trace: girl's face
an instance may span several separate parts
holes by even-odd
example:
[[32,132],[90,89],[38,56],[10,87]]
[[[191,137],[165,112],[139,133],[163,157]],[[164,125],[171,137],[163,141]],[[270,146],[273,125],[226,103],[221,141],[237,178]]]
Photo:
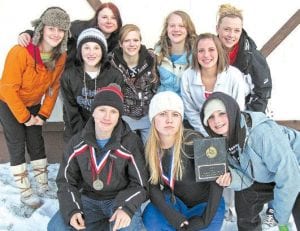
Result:
[[201,68],[206,69],[210,68],[215,67],[217,66],[218,56],[218,54],[216,46],[213,40],[209,38],[205,38],[207,39],[202,39],[198,42],[197,47],[198,52],[197,55],[198,63],[200,64]]
[[160,137],[163,136],[175,136],[175,135],[178,131],[182,122],[181,114],[176,111],[170,110],[168,110],[166,111],[161,112],[154,117],[154,121],[155,127]]
[[101,47],[98,43],[94,42],[85,42],[81,47],[81,52],[82,58],[84,62],[85,66],[94,67],[98,65],[102,58],[102,51]]
[[52,50],[53,48],[58,46],[62,41],[64,37],[65,33],[65,31],[57,27],[49,26],[44,26],[43,31],[43,42],[42,40],[43,48],[44,48],[48,50]]
[[226,136],[228,135],[229,128],[229,124],[228,117],[226,112],[219,111],[215,111],[208,119],[208,125],[211,130],[215,133],[219,135]]
[[94,118],[96,129],[99,133],[100,132],[103,137],[110,137],[113,130],[117,124],[118,122],[119,116],[119,112],[116,108],[109,106],[100,106],[96,107],[92,115]]
[[221,22],[217,27],[217,33],[223,45],[229,50],[231,50],[239,41],[242,31],[242,26],[243,28],[242,21],[239,17],[224,17],[221,21]]
[[141,41],[139,32],[135,31],[131,31],[124,37],[123,41],[120,42],[120,46],[123,50],[123,52],[126,56],[133,57],[138,56],[140,48],[141,48]]
[[118,29],[118,25],[117,20],[111,9],[107,8],[103,8],[98,14],[98,26],[99,28],[105,36],[107,38],[109,38],[110,35]]
[[181,17],[180,16],[176,14],[172,14],[169,19],[168,21],[167,32],[168,37],[171,41],[172,44],[185,43],[185,40],[187,36],[187,31],[186,27],[185,27]]

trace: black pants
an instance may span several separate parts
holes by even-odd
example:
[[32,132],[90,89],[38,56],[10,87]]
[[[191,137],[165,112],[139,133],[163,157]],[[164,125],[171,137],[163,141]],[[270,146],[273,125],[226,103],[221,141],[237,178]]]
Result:
[[[261,224],[261,220],[259,214],[262,210],[264,206],[264,204],[272,200],[273,200],[275,183],[262,183],[254,182],[252,186],[248,188],[241,191],[235,191],[235,204],[237,215],[237,223],[239,231],[261,231],[262,229]],[[297,229],[300,230],[299,221],[300,223],[300,195],[299,193],[293,208],[293,214]]]
[[[42,134],[42,126],[30,126],[28,127],[18,122],[8,107],[7,104],[0,100],[0,121],[3,128],[5,138],[10,156],[11,167],[12,166],[18,165],[26,162],[25,155],[25,146],[27,147],[27,151],[29,155],[31,160],[35,160],[42,159],[46,157],[45,153],[44,140]],[[36,105],[27,109],[34,115],[39,111],[41,105]]]

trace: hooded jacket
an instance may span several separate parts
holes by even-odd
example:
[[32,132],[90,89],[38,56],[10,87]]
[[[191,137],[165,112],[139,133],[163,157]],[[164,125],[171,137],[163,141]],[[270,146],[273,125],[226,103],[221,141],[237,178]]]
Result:
[[272,81],[269,67],[265,58],[257,49],[255,42],[250,38],[244,29],[239,40],[239,49],[235,61],[232,65],[238,68],[245,76],[252,89],[251,93],[247,96],[246,101],[246,110],[255,111],[265,112],[266,108],[267,108],[268,100],[271,96],[272,86]]
[[111,62],[114,67],[119,70],[123,77],[124,83],[122,90],[124,97],[124,115],[137,119],[139,119],[147,115],[148,113],[150,101],[156,92],[159,84],[159,78],[154,82],[154,75],[158,75],[155,62],[155,56],[152,51],[147,50],[145,46],[142,45],[139,52],[139,57],[138,64],[135,68],[136,72],[132,77],[129,68],[126,62],[123,57],[123,53],[122,48],[119,47],[114,49],[111,56]]
[[70,139],[72,135],[73,135],[82,130],[82,129],[90,117],[91,115],[91,105],[93,101],[95,95],[98,89],[105,86],[109,85],[111,83],[115,83],[122,86],[123,82],[122,76],[116,69],[112,67],[108,61],[102,65],[103,66],[98,76],[94,80],[85,72],[85,84],[84,81],[84,75],[82,66],[77,66],[71,65],[63,72],[61,80],[61,92],[63,99],[63,117],[65,126],[64,137],[66,141]]
[[66,53],[62,54],[55,63],[55,67],[53,71],[49,71],[43,63],[40,54],[38,47],[30,43],[26,48],[16,45],[8,53],[5,63],[2,77],[0,80],[0,100],[6,103],[19,123],[26,123],[30,118],[31,114],[27,108],[33,106],[40,104],[42,104],[38,113],[39,117],[45,120],[49,118],[53,110],[59,91],[61,74],[63,70],[66,59]]
[[[194,157],[193,142],[194,139],[198,139],[203,137],[200,133],[190,130],[184,130],[184,139],[182,149],[181,158],[183,166],[183,175],[181,180],[175,180],[173,194],[183,201],[188,207],[192,207],[200,203],[207,202],[207,205],[203,213],[195,217],[189,221],[188,230],[197,230],[202,229],[209,225],[213,218],[218,208],[222,196],[223,188],[218,185],[214,181],[208,182],[196,182]],[[172,226],[179,230],[183,221],[187,220],[181,213],[172,208],[166,203],[164,194],[163,191],[168,191],[172,191],[168,184],[161,182],[161,184],[155,185],[150,185],[150,198],[152,202],[160,211]],[[162,159],[162,167],[164,171],[171,168],[171,159],[165,155]],[[162,192],[161,187],[164,188]]]
[[[64,157],[59,169],[58,175],[56,180],[58,188],[58,197],[60,210],[66,223],[68,224],[72,215],[79,212],[82,213],[81,193],[95,200],[103,200],[114,199],[115,210],[120,207],[131,217],[147,198],[147,183],[148,175],[146,170],[143,152],[143,144],[136,134],[131,131],[126,123],[120,120],[113,131],[112,135],[110,139],[103,149],[100,149],[96,142],[94,118],[90,118],[82,132],[75,135],[70,141],[64,153]],[[93,189],[93,181],[96,177],[93,172],[92,161],[99,158],[103,158],[108,152],[109,155],[99,174],[99,179],[104,183],[102,191]]]
[[[219,99],[224,103],[229,119],[229,134],[227,138],[229,155],[228,156],[229,167],[232,178],[232,181],[229,187],[237,191],[242,190],[251,186],[253,182],[268,183],[275,182],[273,206],[275,217],[280,224],[287,224],[296,198],[300,191],[300,132],[293,129],[278,125],[275,121],[271,120],[267,116],[260,112],[252,112],[248,111],[241,113],[236,102],[231,97],[219,92],[211,95],[211,96],[204,105],[201,114],[202,121],[204,117],[203,109],[208,102],[215,98]],[[212,130],[204,125],[208,132],[212,136],[217,136]]]

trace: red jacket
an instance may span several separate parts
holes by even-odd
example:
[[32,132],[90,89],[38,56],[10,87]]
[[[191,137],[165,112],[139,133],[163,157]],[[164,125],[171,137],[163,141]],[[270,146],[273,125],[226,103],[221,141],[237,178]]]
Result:
[[[52,71],[47,70],[41,59],[39,49],[30,43],[26,48],[16,45],[10,50],[6,58],[2,78],[0,81],[0,99],[6,103],[19,123],[23,123],[29,120],[30,116],[30,113],[27,108],[28,107],[43,103],[38,114],[46,118],[49,118],[53,109],[59,92],[60,84],[60,77],[63,70],[66,59],[66,53],[63,53],[56,62],[54,70]],[[36,54],[33,53],[35,49]]]

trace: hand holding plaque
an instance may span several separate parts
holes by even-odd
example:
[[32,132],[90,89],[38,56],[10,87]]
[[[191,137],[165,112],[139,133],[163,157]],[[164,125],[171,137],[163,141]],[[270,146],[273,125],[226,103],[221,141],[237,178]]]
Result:
[[212,181],[214,180],[226,172],[226,142],[224,136],[219,138],[208,138],[198,139],[194,140],[194,152],[195,168],[196,180],[197,182],[206,181]]

